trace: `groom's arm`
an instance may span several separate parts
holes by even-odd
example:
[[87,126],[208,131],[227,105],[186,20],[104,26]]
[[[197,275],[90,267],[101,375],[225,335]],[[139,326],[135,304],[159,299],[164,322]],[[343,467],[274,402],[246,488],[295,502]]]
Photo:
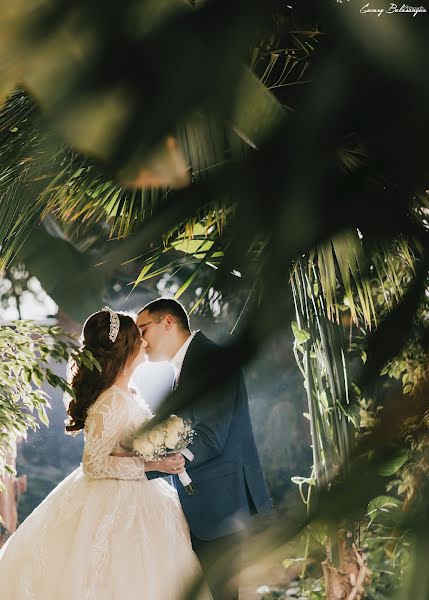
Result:
[[164,477],[168,477],[168,474],[159,472],[157,471],[150,471],[145,473],[148,480],[157,479],[155,478]]
[[244,384],[242,373],[238,371],[229,377],[228,381],[207,391],[201,400],[192,405],[190,413],[194,435],[193,441],[189,448],[194,455],[194,459],[191,464],[193,469],[222,454],[227,440],[240,386]]

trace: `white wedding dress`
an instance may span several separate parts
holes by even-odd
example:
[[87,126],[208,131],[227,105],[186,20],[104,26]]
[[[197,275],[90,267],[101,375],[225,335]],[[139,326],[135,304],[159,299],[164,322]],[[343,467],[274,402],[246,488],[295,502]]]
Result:
[[[113,386],[101,394],[89,410],[84,429],[85,441],[82,465],[61,482],[18,528],[0,551],[0,600],[179,600],[194,577],[200,573],[200,567],[191,545],[188,527],[175,489],[161,479],[147,480],[143,462],[140,458],[110,456],[111,452],[123,452],[118,442],[129,440],[139,425],[151,415],[148,407],[134,395]],[[206,588],[200,596],[205,600],[211,599]]]

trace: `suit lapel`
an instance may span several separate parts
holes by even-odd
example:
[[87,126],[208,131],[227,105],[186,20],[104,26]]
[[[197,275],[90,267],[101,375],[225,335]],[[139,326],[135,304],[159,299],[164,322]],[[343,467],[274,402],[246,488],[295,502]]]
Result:
[[205,335],[199,330],[195,335],[189,346],[185,356],[179,378],[178,383],[176,387],[180,388],[182,384],[186,382],[189,376],[191,376],[193,364],[196,356],[198,356],[201,347],[207,339]]

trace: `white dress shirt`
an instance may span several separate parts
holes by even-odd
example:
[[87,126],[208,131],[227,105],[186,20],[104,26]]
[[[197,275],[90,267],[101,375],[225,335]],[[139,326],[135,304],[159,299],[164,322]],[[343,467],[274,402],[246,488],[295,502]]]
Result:
[[174,370],[175,380],[176,386],[179,379],[183,364],[187,351],[191,343],[197,332],[198,331],[194,331],[180,348],[170,362]]

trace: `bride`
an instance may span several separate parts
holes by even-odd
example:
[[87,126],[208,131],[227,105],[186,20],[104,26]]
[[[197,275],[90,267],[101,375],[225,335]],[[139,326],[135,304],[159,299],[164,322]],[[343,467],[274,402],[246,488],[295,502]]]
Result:
[[[192,549],[188,528],[175,489],[159,478],[148,482],[146,472],[150,470],[179,473],[184,467],[183,456],[176,454],[156,463],[150,463],[124,452],[120,442],[126,447],[138,426],[151,415],[148,407],[129,391],[128,384],[133,371],[144,359],[146,342],[142,341],[132,318],[106,308],[88,317],[83,330],[84,344],[101,364],[102,371],[91,371],[84,366],[74,369],[72,384],[76,399],[70,402],[68,412],[70,418],[67,430],[74,433],[83,430],[85,441],[82,464],[54,489],[13,534],[0,551],[0,580],[2,600],[166,600],[179,600],[192,581],[201,571]],[[211,597],[205,590],[202,595],[205,600]]]

